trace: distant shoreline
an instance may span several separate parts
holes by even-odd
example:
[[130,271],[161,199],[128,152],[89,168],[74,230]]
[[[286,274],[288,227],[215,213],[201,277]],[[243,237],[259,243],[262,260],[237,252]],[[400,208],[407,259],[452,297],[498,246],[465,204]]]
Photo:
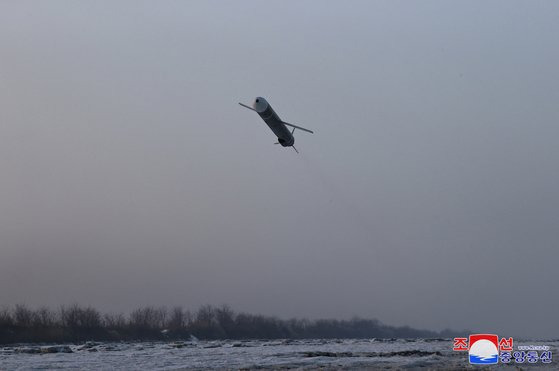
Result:
[[0,309],[0,344],[71,343],[93,341],[165,341],[198,339],[205,340],[306,339],[386,339],[417,338],[436,339],[449,338],[463,334],[450,330],[446,330],[439,332],[415,329],[407,326],[396,327],[385,325],[375,319],[353,318],[349,320],[321,319],[317,320],[297,319],[282,320],[275,317],[234,312],[228,305],[217,307],[205,304],[194,313],[179,307],[169,309],[165,307],[144,307],[134,310],[128,315],[102,313],[93,308],[74,304],[54,310],[44,307],[32,309],[24,305],[16,305],[11,308]]

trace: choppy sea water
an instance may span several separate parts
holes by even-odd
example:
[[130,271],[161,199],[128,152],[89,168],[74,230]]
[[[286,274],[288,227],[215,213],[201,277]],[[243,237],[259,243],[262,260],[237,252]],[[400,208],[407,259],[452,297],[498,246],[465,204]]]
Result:
[[[143,342],[136,343],[126,342],[113,343],[93,342],[75,345],[32,345],[22,344],[0,347],[0,370],[52,369],[83,370],[166,370],[211,369],[356,369],[419,369],[423,370],[464,369],[474,369],[480,367],[469,365],[467,353],[452,351],[452,339],[312,339],[310,340],[261,340],[239,341],[233,340],[213,341]],[[492,366],[488,369],[513,369],[524,368],[554,369],[558,363],[554,361],[548,365],[539,362],[532,364],[516,364]],[[522,344],[549,345],[555,357],[559,346],[559,341],[523,342]]]

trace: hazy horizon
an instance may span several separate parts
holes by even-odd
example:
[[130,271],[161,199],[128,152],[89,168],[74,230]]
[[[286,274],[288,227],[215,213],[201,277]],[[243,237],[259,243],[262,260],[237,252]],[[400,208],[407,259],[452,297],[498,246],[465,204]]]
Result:
[[[468,329],[507,336],[547,338],[558,337],[559,190],[559,93],[558,2],[480,1],[467,2],[331,1],[256,2],[244,1],[68,1],[50,2],[8,1],[0,3],[0,172],[0,305],[58,306],[75,302],[105,311],[127,311],[143,305],[196,306],[227,303],[238,311],[289,317],[328,318],[371,317],[387,324],[433,330]],[[301,154],[272,144],[277,140],[259,117],[236,103],[251,103],[255,96],[265,96],[282,119],[315,131],[314,135],[295,131],[295,145]]]

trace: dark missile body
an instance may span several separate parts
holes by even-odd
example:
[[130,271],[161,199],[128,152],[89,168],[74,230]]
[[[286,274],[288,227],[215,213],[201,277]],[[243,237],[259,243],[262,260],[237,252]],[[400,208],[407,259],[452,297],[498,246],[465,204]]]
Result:
[[294,137],[292,133],[286,126],[268,102],[263,98],[259,97],[255,99],[253,106],[255,110],[278,138],[278,142],[284,147],[293,146],[294,142]]
[[[294,138],[293,133],[296,129],[313,134],[313,131],[300,126],[282,121],[281,119],[266,100],[261,97],[257,97],[251,106],[239,102],[239,105],[254,111],[257,112],[262,119],[277,137],[279,141],[274,144],[280,144],[284,147],[291,147],[298,153],[299,153],[294,146]],[[286,126],[292,127],[292,131]]]
[[[291,131],[287,128],[269,103],[264,100],[266,107],[263,111],[256,110],[262,119],[274,133],[278,137],[278,141],[282,146],[287,147],[291,146],[295,143],[295,139]],[[256,98],[255,104],[255,108],[259,106],[265,106],[260,104],[262,98]]]

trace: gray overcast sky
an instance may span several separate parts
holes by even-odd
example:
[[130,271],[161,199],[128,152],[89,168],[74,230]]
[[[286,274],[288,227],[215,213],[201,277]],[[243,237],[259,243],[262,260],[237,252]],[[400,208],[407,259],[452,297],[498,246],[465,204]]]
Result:
[[[361,1],[308,1],[2,1],[0,14],[0,306],[21,303],[53,306],[77,302],[108,311],[127,311],[141,305],[183,305],[193,309],[202,304],[229,303],[234,309],[285,317],[375,317],[386,323],[439,330],[446,327],[496,333],[503,336],[558,337],[559,139],[559,3],[552,1]],[[256,95],[265,96],[284,120],[315,130],[315,135],[296,132],[296,145],[302,154],[274,145],[275,137],[257,115],[237,105],[238,100],[249,104]]]

